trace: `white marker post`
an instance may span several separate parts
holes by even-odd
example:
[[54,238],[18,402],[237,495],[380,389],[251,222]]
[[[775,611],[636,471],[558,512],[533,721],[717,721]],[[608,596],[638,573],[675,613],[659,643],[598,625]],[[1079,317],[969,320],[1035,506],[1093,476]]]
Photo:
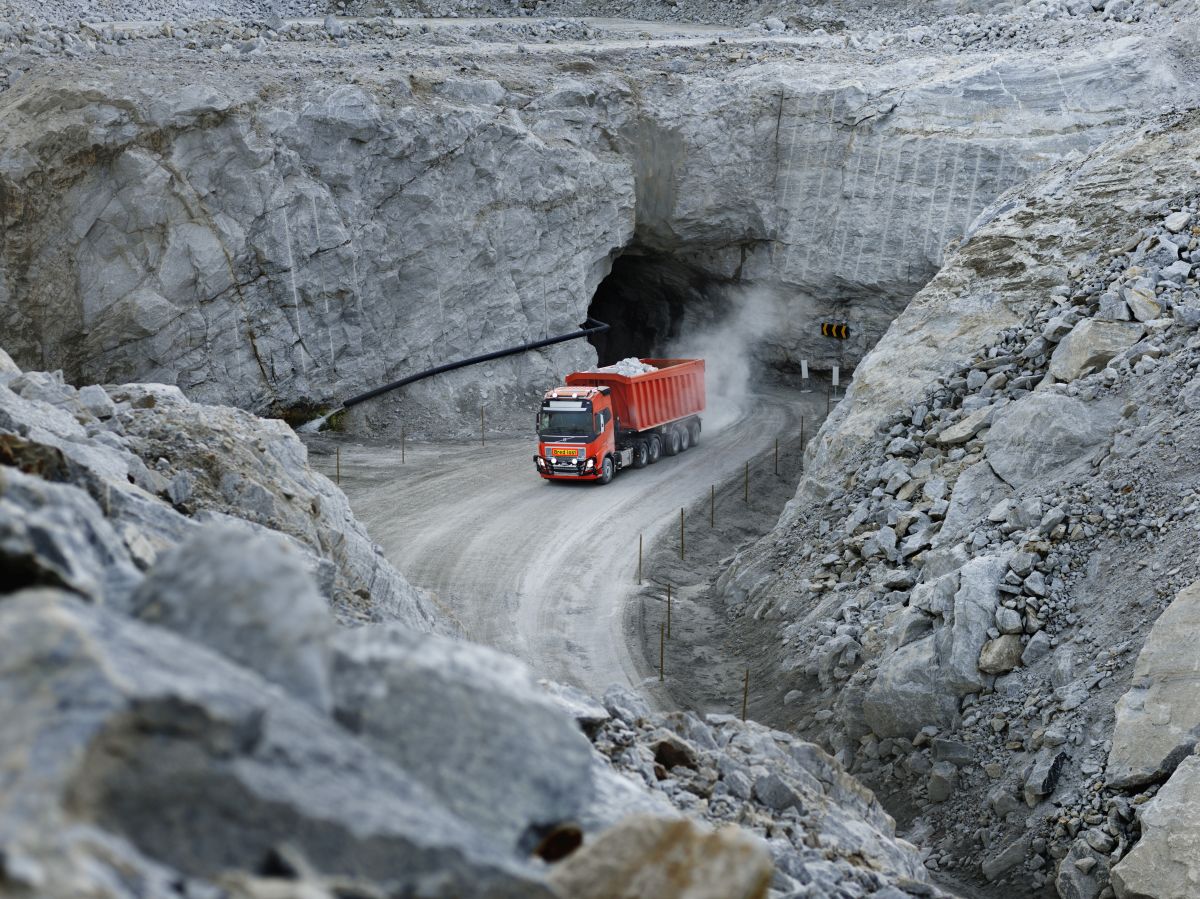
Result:
[[807,393],[811,392],[809,377],[808,362],[806,359],[801,359],[801,370],[802,380],[801,393]]
[[837,389],[839,385],[839,366],[835,364],[832,368],[832,382],[834,399],[837,395]]

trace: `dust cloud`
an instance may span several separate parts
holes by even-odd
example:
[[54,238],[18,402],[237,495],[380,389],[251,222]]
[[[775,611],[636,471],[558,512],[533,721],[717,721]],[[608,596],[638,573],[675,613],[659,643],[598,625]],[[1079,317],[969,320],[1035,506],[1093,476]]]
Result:
[[782,305],[773,291],[763,287],[730,285],[718,288],[725,294],[722,305],[730,311],[715,322],[697,323],[693,330],[686,321],[680,337],[668,344],[668,355],[673,358],[703,358],[706,362],[707,411],[704,417],[704,428],[707,433],[717,433],[740,419],[752,401],[756,351],[763,342],[779,331]]

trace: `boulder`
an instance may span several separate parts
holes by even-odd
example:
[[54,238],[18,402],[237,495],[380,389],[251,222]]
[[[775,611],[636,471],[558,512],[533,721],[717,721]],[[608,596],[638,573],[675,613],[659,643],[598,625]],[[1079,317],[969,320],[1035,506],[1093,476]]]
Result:
[[1110,858],[1108,854],[1097,852],[1082,838],[1075,841],[1065,858],[1060,862],[1055,880],[1055,888],[1060,899],[1097,899],[1109,881]]
[[327,641],[334,627],[325,601],[318,592],[298,552],[279,535],[248,531],[231,524],[209,526],[159,558],[130,598],[130,613],[150,624],[165,627],[206,646],[251,669],[324,712],[331,711]]
[[958,542],[999,502],[1011,495],[1011,490],[996,474],[988,462],[984,460],[974,464],[962,472],[954,486],[941,530],[934,539],[934,545],[939,547]]
[[380,753],[425,783],[446,807],[514,847],[531,827],[541,827],[580,818],[593,798],[592,749],[581,730],[538,685],[528,668],[516,660],[489,649],[449,638],[424,636],[394,625],[378,625],[339,632],[334,639],[333,683],[336,718]]
[[978,689],[985,684],[978,667],[981,653],[988,638],[988,630],[992,627],[998,602],[998,586],[1008,569],[1008,557],[982,556],[971,560],[961,569],[958,589],[955,596],[951,623],[939,635],[939,663],[945,688],[959,696]]
[[1022,646],[1020,635],[1013,633],[1006,633],[998,638],[990,640],[983,646],[979,656],[978,666],[981,671],[987,674],[996,675],[1007,673],[1017,667],[1021,660]]
[[880,736],[913,736],[923,725],[949,726],[958,712],[958,699],[943,689],[937,662],[936,634],[931,635],[899,647],[881,658],[876,675],[866,692],[862,704],[863,718],[872,731]]
[[1051,357],[1048,372],[1058,381],[1072,381],[1094,369],[1102,368],[1111,359],[1140,340],[1144,333],[1144,327],[1139,324],[1120,321],[1104,321],[1093,319],[1085,319],[1078,323],[1058,345]]
[[1055,748],[1046,748],[1041,750],[1027,772],[1024,779],[1023,794],[1027,805],[1032,808],[1054,792],[1063,768],[1070,758],[1065,751]]
[[1115,724],[1107,768],[1109,781],[1118,788],[1130,788],[1161,779],[1192,751],[1200,737],[1200,665],[1197,661],[1196,640],[1200,630],[1200,581],[1181,590],[1158,618],[1149,633],[1135,664],[1130,688],[1117,703]]
[[625,820],[551,869],[549,880],[561,895],[581,899],[766,899],[772,875],[772,863],[761,842],[733,826],[712,833],[689,821],[637,816]]
[[[79,886],[102,878],[100,868],[113,862],[104,845],[135,847],[138,857],[195,878],[214,878],[231,869],[258,871],[281,844],[290,844],[321,874],[356,876],[400,896],[425,892],[434,881],[443,895],[552,899],[542,877],[493,834],[472,827],[444,807],[416,778],[374,754],[364,743],[253,672],[175,634],[84,603],[61,590],[25,591],[0,602],[0,755],[6,775],[0,798],[0,832],[45,872],[38,896],[113,895]],[[109,835],[91,842],[90,857],[77,858],[76,828],[99,828]]]
[[1112,868],[1111,879],[1118,899],[1193,899],[1200,894],[1200,756],[1194,755],[1184,760],[1154,798],[1140,809],[1141,838],[1131,852]]
[[997,407],[989,405],[967,415],[959,421],[942,431],[936,438],[938,443],[943,446],[953,446],[965,444],[989,424]]
[[1112,435],[1117,421],[1117,412],[1110,406],[1095,402],[1090,403],[1060,394],[1039,392],[1027,396],[998,412],[986,440],[987,458],[996,474],[1014,488],[1038,487],[1068,478],[1087,469],[1091,453]]
[[981,868],[985,878],[989,881],[995,881],[1003,877],[1023,862],[1030,852],[1032,839],[1026,835],[1018,838],[1006,846],[997,853],[982,862]]
[[1153,287],[1141,285],[1135,285],[1124,289],[1123,296],[1134,318],[1141,323],[1159,318],[1162,312],[1162,308]]

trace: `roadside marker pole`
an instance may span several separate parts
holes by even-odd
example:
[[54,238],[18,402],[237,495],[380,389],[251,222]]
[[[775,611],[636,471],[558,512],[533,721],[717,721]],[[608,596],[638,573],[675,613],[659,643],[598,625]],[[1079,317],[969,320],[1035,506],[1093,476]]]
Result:
[[742,711],[742,719],[744,722],[747,718],[748,700],[749,678],[750,673],[748,667],[745,672]]
[[638,585],[642,585],[643,557],[643,535],[639,533],[638,571]]
[[811,388],[809,378],[808,361],[805,359],[801,359],[801,375],[802,381],[801,392],[806,393],[811,392]]
[[665,671],[665,625],[660,622],[660,682],[664,681]]
[[335,483],[340,484],[341,458],[341,452],[340,447],[336,447],[336,466]]
[[710,528],[715,528],[715,485],[711,485],[710,492]]
[[670,638],[671,632],[672,597],[672,585],[668,582],[667,589],[667,607],[666,630],[666,634],[667,638]]
[[683,561],[685,557],[685,545],[684,522],[684,509],[680,508],[680,557]]

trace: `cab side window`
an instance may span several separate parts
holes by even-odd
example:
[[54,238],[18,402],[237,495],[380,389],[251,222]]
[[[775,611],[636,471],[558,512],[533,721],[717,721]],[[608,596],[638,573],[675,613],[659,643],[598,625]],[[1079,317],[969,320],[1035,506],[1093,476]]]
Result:
[[611,410],[603,410],[595,415],[596,421],[596,433],[598,434],[602,432],[607,424],[611,419]]

